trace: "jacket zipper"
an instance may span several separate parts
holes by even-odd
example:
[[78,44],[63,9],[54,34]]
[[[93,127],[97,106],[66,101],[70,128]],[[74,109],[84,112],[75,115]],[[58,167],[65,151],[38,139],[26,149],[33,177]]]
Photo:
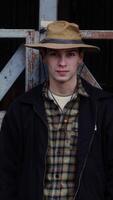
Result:
[[87,163],[88,158],[91,148],[94,138],[95,134],[97,130],[97,122],[96,124],[97,120],[97,103],[95,107],[96,112],[94,113],[96,113],[95,117],[95,121],[94,130],[92,134],[92,137],[91,137],[88,149],[88,151],[84,160],[83,166],[81,170],[78,182],[77,190],[76,190],[73,200],[75,200],[79,191],[81,183],[82,176]]
[[[87,163],[88,158],[91,148],[94,138],[95,134],[95,128],[91,138],[89,145],[87,154],[84,160],[83,166],[80,173],[78,184],[76,192],[74,196],[73,200],[75,200],[75,199],[77,196],[78,192],[80,188],[82,176]],[[96,123],[95,126],[96,128]]]

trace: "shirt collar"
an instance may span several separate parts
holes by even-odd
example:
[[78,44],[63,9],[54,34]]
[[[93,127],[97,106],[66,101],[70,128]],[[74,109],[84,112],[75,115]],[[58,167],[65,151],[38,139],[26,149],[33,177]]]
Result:
[[[79,94],[83,96],[89,97],[87,96],[89,96],[84,87],[83,86],[80,76],[78,76],[77,79],[77,86],[75,91],[75,95],[72,96],[75,97]],[[43,89],[43,96],[46,96],[44,97],[49,98],[48,93],[48,87],[49,83],[47,80],[44,84]]]
[[78,94],[80,94],[80,95],[88,97],[89,95],[86,91],[84,87],[83,86],[80,76],[79,75],[77,79],[78,87]]

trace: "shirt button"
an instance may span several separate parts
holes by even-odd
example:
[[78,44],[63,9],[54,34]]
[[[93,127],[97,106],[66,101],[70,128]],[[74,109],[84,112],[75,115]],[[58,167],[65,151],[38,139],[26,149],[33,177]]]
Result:
[[60,178],[59,174],[56,174],[54,175],[55,179],[59,179]]
[[65,140],[65,144],[67,148],[68,146],[70,149],[70,140]]
[[62,182],[61,184],[61,189],[65,188],[64,187],[64,184]]
[[69,121],[66,119],[64,119],[64,123],[67,123]]
[[48,180],[51,180],[52,179],[51,175],[48,175]]

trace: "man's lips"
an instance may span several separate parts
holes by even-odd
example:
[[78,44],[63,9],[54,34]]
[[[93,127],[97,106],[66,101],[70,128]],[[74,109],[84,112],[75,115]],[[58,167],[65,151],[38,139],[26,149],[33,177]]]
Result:
[[57,70],[56,72],[61,75],[64,75],[69,71],[65,70]]
[[67,70],[56,70],[56,72],[61,73],[65,73],[69,71]]

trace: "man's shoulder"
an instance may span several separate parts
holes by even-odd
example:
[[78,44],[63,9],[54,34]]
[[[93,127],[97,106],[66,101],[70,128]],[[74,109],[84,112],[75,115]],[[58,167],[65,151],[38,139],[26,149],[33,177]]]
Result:
[[106,91],[104,89],[96,87],[92,85],[83,79],[82,78],[82,82],[84,87],[86,91],[89,95],[91,97],[95,99],[103,99],[104,100],[105,99],[109,99],[113,100],[113,93]]
[[25,108],[25,105],[29,105],[36,104],[39,102],[37,101],[42,101],[42,94],[43,84],[41,84],[35,87],[33,87],[33,88],[26,92],[25,92],[19,96],[14,99],[11,103],[8,108],[8,111],[13,110],[18,110],[22,108],[24,106]]
[[35,87],[34,87],[28,91],[24,93],[15,99],[14,102],[27,102],[25,103],[30,102],[28,103],[32,102],[31,103],[35,101],[37,101],[38,98],[41,98],[42,94],[43,86],[43,84],[41,84],[39,85]]
[[5,117],[6,119],[6,117],[11,118],[15,116],[15,118],[18,116],[22,115],[20,114],[27,112],[25,111],[30,109],[29,108],[35,104],[39,104],[39,106],[41,101],[42,103],[42,97],[41,97],[43,85],[41,85],[43,84],[39,85],[33,88],[16,98],[11,102],[6,112]]

